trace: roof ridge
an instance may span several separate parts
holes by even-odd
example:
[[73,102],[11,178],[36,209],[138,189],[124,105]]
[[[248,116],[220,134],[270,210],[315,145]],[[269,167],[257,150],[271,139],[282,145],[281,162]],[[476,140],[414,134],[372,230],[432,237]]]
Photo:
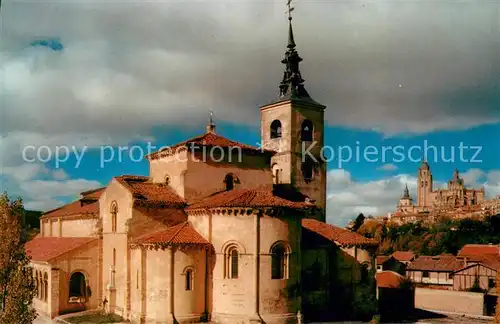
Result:
[[179,228],[172,236],[169,241],[169,243],[172,243],[174,239],[186,225],[189,222],[187,221],[184,222],[180,224],[176,225],[173,226],[179,226]]
[[106,186],[102,186],[102,187],[81,192],[80,191],[80,195],[84,196],[87,195],[94,193],[100,190],[102,190],[106,188]]

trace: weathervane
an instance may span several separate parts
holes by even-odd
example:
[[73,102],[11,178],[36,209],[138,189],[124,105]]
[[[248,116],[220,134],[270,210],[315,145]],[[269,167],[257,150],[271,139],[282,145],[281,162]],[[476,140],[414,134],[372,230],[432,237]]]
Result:
[[291,6],[291,4],[292,0],[287,0],[287,8],[288,8],[286,13],[288,14],[288,18],[291,22],[292,18],[291,14],[294,9],[295,8]]

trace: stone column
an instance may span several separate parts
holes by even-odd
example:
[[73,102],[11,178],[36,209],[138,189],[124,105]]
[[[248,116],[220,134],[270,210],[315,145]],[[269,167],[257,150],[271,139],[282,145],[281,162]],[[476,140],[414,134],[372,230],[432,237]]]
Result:
[[169,267],[169,276],[168,299],[168,306],[169,308],[168,323],[175,323],[174,307],[175,291],[175,252],[174,247],[168,247],[167,252],[167,259]]
[[49,284],[49,295],[48,299],[51,319],[59,314],[59,310],[60,308],[59,304],[60,298],[60,273],[59,269],[51,269],[50,273]]
[[259,288],[260,284],[260,261],[259,257],[260,251],[260,221],[261,211],[254,211],[253,215],[254,217],[254,274],[253,278],[254,290],[254,302],[253,309],[254,313],[252,316],[250,321],[253,323],[263,323],[259,313],[259,304],[260,300],[259,296],[260,292]]
[[302,274],[302,255],[301,251],[302,245],[302,220],[300,216],[296,216],[297,218],[297,245],[296,249],[297,251],[296,255],[297,255],[296,259],[297,283],[297,296],[297,323],[300,324],[303,322],[303,316],[301,312],[302,308],[302,284],[301,280]]
[[115,269],[114,265],[111,265],[109,271],[109,282],[107,287],[108,295],[108,302],[109,308],[108,312],[110,313],[114,313],[115,312],[116,304],[116,297],[115,276]]
[[62,237],[62,222],[61,218],[58,218],[58,237]]

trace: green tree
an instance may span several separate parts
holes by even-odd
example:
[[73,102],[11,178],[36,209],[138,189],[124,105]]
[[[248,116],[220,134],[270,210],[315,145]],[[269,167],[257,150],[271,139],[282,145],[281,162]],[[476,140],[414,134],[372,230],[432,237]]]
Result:
[[26,236],[21,221],[24,210],[21,199],[10,201],[6,193],[0,196],[0,324],[23,323],[32,323],[36,317],[36,313],[32,305],[32,300],[35,294],[35,286],[31,268],[29,265],[29,259],[26,255],[24,245],[26,241]]

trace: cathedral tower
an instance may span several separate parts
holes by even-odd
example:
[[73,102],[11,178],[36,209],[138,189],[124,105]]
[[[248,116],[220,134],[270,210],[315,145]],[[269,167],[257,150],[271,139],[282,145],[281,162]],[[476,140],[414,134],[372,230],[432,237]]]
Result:
[[264,147],[277,152],[272,159],[272,167],[275,184],[292,186],[315,201],[319,208],[325,209],[326,199],[326,163],[321,155],[324,142],[324,112],[325,106],[314,101],[306,90],[299,68],[299,64],[302,60],[297,51],[292,28],[291,17],[289,17],[289,26],[288,43],[285,58],[281,61],[285,66],[284,76],[279,88],[279,95],[276,101],[261,107],[261,140]]
[[418,202],[418,207],[432,207],[432,192],[433,188],[432,179],[432,174],[429,166],[427,162],[423,161],[419,169],[418,176],[417,190]]

